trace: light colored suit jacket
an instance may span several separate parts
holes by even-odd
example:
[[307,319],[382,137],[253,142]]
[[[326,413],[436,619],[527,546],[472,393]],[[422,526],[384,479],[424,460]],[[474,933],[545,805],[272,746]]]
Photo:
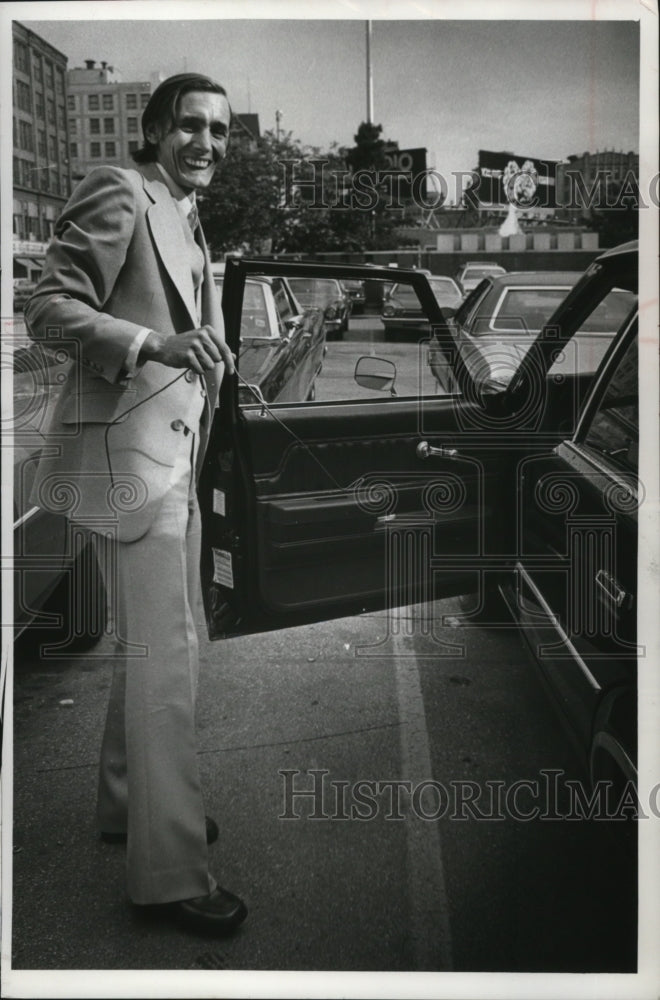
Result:
[[[36,342],[67,351],[74,361],[69,378],[56,404],[44,451],[35,479],[33,502],[46,509],[61,513],[93,530],[111,529],[122,542],[136,540],[148,530],[165,493],[178,454],[191,443],[185,427],[200,435],[199,458],[204,454],[224,367],[219,365],[202,379],[191,371],[171,368],[156,362],[145,362],[131,379],[124,378],[123,366],[132,341],[144,326],[170,336],[199,326],[189,255],[178,209],[155,163],[137,169],[103,167],[91,171],[77,187],[58,222],[39,284],[24,313],[29,335]],[[223,330],[219,295],[213,283],[208,253],[202,239],[205,260],[200,322]]]

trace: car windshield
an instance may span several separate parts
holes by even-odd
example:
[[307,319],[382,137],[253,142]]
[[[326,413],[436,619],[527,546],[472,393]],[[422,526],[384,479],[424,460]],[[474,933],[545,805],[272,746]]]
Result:
[[442,277],[433,277],[429,279],[429,283],[436,299],[440,304],[447,303],[453,303],[461,300],[462,296],[454,281],[450,278]]
[[289,283],[296,297],[306,305],[322,306],[339,297],[339,289],[336,281],[327,279],[290,278]]
[[[242,339],[266,338],[275,334],[271,331],[265,298],[264,286],[259,282],[247,280],[245,285],[241,321],[241,335]],[[215,277],[215,283],[221,293],[223,284],[223,277]]]
[[494,274],[505,273],[503,268],[497,265],[488,266],[486,265],[478,265],[476,266],[470,266],[466,267],[463,273],[463,278],[464,280],[468,278],[471,280],[478,279]]
[[389,296],[391,300],[395,300],[399,303],[408,307],[419,308],[420,305],[418,297],[412,286],[401,284],[395,284],[392,288]]

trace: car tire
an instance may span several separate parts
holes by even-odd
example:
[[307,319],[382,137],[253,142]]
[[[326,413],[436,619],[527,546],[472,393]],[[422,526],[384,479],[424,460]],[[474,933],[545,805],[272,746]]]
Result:
[[94,647],[103,635],[107,624],[106,592],[94,547],[91,543],[83,548],[74,562],[70,572],[65,572],[43,605],[43,612],[60,617],[60,624],[47,627],[29,627],[22,632],[17,641],[17,651],[28,655],[38,653],[43,647],[57,647],[58,658],[69,654],[80,654]]
[[306,397],[305,401],[311,402],[316,399],[316,388],[314,383],[310,388]]

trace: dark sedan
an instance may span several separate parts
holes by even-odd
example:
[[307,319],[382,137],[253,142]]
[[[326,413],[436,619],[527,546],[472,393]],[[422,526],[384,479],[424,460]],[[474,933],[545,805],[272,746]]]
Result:
[[[239,397],[242,403],[252,403],[261,398],[267,402],[297,402],[314,398],[315,381],[322,367],[325,347],[323,315],[317,310],[304,308],[295,297],[288,280],[278,277],[253,277],[246,282],[241,316],[240,347],[238,365],[241,378],[246,383],[239,388]],[[223,270],[216,268],[215,280],[217,288],[222,291]]]

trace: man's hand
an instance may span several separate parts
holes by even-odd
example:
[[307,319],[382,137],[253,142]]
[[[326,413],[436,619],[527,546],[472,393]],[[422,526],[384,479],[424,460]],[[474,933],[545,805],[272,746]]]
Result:
[[224,336],[209,325],[182,333],[168,336],[151,331],[145,340],[140,350],[138,361],[155,361],[173,368],[189,368],[201,375],[206,371],[210,370],[219,362],[224,362],[228,374],[233,374],[235,369],[234,357],[225,341]]

